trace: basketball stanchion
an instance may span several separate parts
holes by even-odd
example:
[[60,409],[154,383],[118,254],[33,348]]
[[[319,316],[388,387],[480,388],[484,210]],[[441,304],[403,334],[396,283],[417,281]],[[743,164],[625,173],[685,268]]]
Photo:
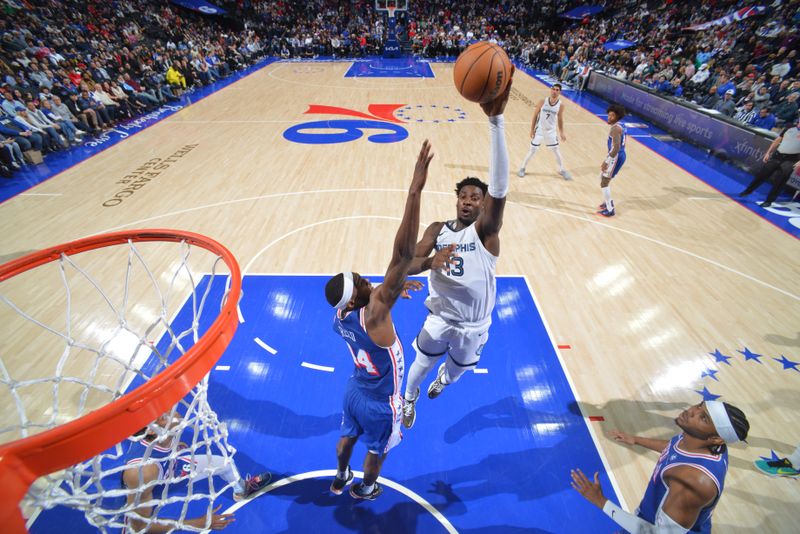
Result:
[[[215,454],[231,466],[234,450],[227,442],[227,430],[207,404],[207,375],[231,341],[238,324],[236,308],[241,294],[241,273],[233,254],[215,240],[196,233],[162,229],[118,232],[85,238],[36,252],[0,266],[0,397],[5,403],[0,425],[0,524],[4,533],[27,533],[25,515],[34,516],[41,510],[62,504],[82,510],[91,524],[102,530],[125,527],[141,502],[130,496],[139,489],[119,487],[126,439],[166,414],[179,414],[183,421],[167,431],[190,443],[187,449],[173,447],[175,455]],[[186,496],[174,489],[184,480],[177,474],[163,494],[164,503],[175,502]],[[205,516],[211,518],[214,499],[232,485],[219,488],[209,482]],[[178,528],[200,531],[186,526],[184,513],[170,519]],[[180,328],[174,322],[179,316],[185,324]]]

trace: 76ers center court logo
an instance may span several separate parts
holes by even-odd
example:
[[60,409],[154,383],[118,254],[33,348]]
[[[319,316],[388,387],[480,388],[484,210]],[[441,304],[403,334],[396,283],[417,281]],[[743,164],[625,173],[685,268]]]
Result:
[[283,137],[289,141],[304,144],[330,144],[350,142],[361,138],[368,131],[378,131],[367,137],[368,141],[375,143],[392,143],[405,140],[409,135],[407,130],[401,125],[405,123],[394,116],[394,112],[404,104],[372,104],[368,106],[369,114],[350,109],[324,105],[310,105],[304,114],[329,115],[335,115],[355,118],[351,119],[323,120],[306,122],[290,127],[283,133]]

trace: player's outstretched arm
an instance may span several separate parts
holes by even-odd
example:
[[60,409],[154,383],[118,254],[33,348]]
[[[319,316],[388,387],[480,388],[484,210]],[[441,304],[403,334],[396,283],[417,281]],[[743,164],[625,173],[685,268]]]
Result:
[[490,134],[490,154],[488,195],[484,202],[484,207],[476,223],[476,230],[482,242],[488,251],[495,255],[499,255],[499,241],[498,234],[502,226],[504,209],[509,180],[509,161],[505,135],[503,114],[508,101],[513,80],[514,69],[505,91],[495,99],[480,106],[489,118]]
[[615,441],[629,445],[636,445],[644,447],[660,453],[666,448],[669,443],[668,440],[631,435],[617,430],[614,430],[607,433],[607,436],[611,439]]
[[[605,514],[631,534],[687,534],[689,527],[683,527],[688,519],[679,522],[670,514],[666,513],[666,504],[657,513],[654,524],[626,511],[605,497],[602,491],[599,479],[599,473],[595,473],[592,481],[579,469],[571,470],[571,486],[591,503],[601,509]],[[699,510],[694,516],[693,524],[699,514]],[[670,485],[670,495],[673,489]]]
[[427,179],[429,165],[433,155],[430,151],[430,143],[425,140],[420,151],[407,197],[404,213],[394,241],[392,258],[382,284],[376,288],[371,297],[367,309],[367,329],[375,342],[384,346],[390,345],[394,339],[394,333],[391,323],[390,310],[402,291],[410,267],[415,255],[415,245],[418,231],[421,196]]

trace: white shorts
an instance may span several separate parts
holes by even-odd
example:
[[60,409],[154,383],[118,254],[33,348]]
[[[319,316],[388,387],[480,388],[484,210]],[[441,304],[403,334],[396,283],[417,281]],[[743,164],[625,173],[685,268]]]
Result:
[[431,358],[436,358],[448,353],[455,364],[460,367],[473,367],[478,364],[483,347],[488,340],[488,333],[491,323],[491,319],[477,326],[463,326],[448,322],[436,315],[429,313],[414,343],[415,349]]
[[532,140],[531,141],[531,145],[537,147],[541,145],[543,140],[547,147],[553,148],[559,146],[558,136],[556,131],[542,131],[537,129]]

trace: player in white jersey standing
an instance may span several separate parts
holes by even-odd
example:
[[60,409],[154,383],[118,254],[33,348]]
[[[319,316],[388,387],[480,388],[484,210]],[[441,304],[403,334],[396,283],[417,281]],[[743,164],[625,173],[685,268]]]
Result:
[[[511,79],[506,91],[494,100],[481,106],[488,117],[491,145],[488,186],[478,178],[468,177],[457,184],[457,219],[449,221],[432,223],[426,230],[422,239],[416,246],[415,259],[409,274],[415,274],[429,269],[429,296],[425,303],[430,312],[413,344],[416,351],[415,359],[409,370],[404,396],[403,425],[410,429],[416,418],[415,404],[418,397],[420,384],[443,355],[449,355],[439,367],[437,376],[428,389],[428,398],[436,398],[446,386],[458,380],[463,373],[477,365],[484,345],[487,340],[496,293],[495,270],[500,248],[499,236],[508,189],[509,167],[503,114],[510,93]],[[428,258],[435,247],[437,253]]]
[[572,180],[571,174],[565,168],[560,150],[559,139],[566,141],[563,122],[563,107],[560,98],[561,86],[558,82],[551,86],[549,98],[543,99],[536,108],[532,120],[530,134],[531,140],[529,150],[517,174],[521,177],[525,177],[525,170],[529,160],[535,155],[543,140],[547,147],[553,151],[559,168],[559,174],[566,180]]

